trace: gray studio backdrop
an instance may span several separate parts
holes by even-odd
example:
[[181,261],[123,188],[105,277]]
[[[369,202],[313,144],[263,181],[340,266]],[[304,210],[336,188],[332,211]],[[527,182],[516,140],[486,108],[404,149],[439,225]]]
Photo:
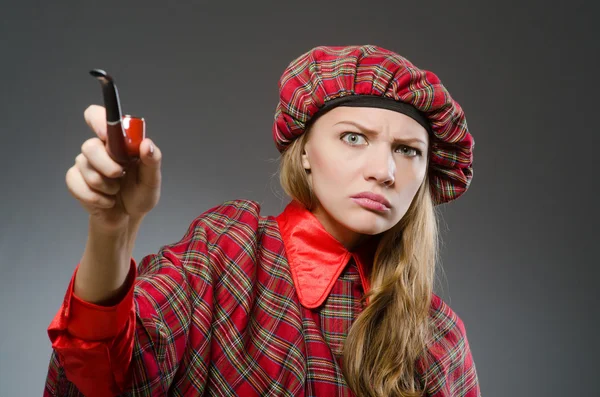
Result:
[[125,112],[145,116],[149,134],[164,152],[164,187],[160,204],[144,221],[133,256],[138,259],[181,237],[194,217],[227,199],[244,198],[260,201],[264,214],[277,215],[287,202],[275,177],[278,154],[271,140],[271,125],[277,97],[277,79],[290,61],[316,45],[376,44],[398,52],[419,66],[435,71],[464,109],[476,143],[473,186],[461,199],[441,209],[443,248],[436,289],[465,322],[484,396],[537,396],[596,395],[594,379],[598,371],[598,256],[595,251],[598,234],[597,183],[595,155],[598,149],[598,58],[596,6],[574,1],[553,5],[549,2],[421,2],[395,1],[295,2],[226,2],[217,4],[182,2],[2,2],[0,30],[1,205],[0,210],[0,396],[36,396],[42,393],[50,350],[46,329],[60,305],[72,271],[81,256],[86,239],[87,215],[66,190],[64,177],[84,141],[92,136],[81,115],[88,104],[101,102],[99,83],[87,74],[90,68],[104,68],[116,78]]

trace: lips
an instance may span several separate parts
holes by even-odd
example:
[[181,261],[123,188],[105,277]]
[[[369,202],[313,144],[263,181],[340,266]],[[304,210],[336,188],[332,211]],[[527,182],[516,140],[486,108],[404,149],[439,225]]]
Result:
[[352,198],[362,198],[371,200],[379,203],[383,205],[388,208],[391,208],[391,204],[386,198],[381,195],[376,194],[371,192],[363,192],[356,195],[352,196]]

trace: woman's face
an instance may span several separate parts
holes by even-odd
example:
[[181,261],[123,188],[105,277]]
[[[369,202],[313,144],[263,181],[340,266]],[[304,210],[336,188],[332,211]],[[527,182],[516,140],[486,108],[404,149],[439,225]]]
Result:
[[318,202],[312,211],[329,233],[351,250],[368,235],[379,234],[393,227],[405,214],[424,179],[427,167],[428,135],[425,129],[413,119],[401,113],[385,109],[365,107],[346,107],[341,106],[333,109],[318,118],[311,127],[302,157],[303,168],[310,170],[308,178]]

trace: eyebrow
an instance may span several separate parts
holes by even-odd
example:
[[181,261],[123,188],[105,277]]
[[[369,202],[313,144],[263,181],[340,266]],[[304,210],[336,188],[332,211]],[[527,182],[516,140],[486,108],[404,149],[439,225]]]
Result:
[[[378,131],[371,129],[353,121],[341,121],[335,124],[334,125],[334,126],[340,124],[348,124],[354,126],[364,132],[366,132],[372,135],[378,135],[379,133]],[[413,137],[409,138],[405,138],[395,139],[396,142],[417,142],[423,144],[424,146],[428,146],[426,142],[419,138]]]

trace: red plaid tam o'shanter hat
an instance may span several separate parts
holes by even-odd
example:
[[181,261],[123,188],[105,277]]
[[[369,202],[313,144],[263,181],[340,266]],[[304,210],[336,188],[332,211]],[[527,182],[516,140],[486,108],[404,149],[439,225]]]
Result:
[[463,110],[452,97],[435,74],[418,68],[405,58],[391,51],[372,45],[358,46],[319,46],[300,56],[287,67],[279,81],[280,99],[276,109],[273,130],[273,137],[279,151],[283,152],[293,140],[303,134],[310,120],[335,106],[370,106],[386,108],[404,113],[418,121],[430,133],[430,163],[429,170],[431,189],[435,205],[455,200],[466,191],[471,181],[473,173],[472,167],[474,140],[469,132]]

